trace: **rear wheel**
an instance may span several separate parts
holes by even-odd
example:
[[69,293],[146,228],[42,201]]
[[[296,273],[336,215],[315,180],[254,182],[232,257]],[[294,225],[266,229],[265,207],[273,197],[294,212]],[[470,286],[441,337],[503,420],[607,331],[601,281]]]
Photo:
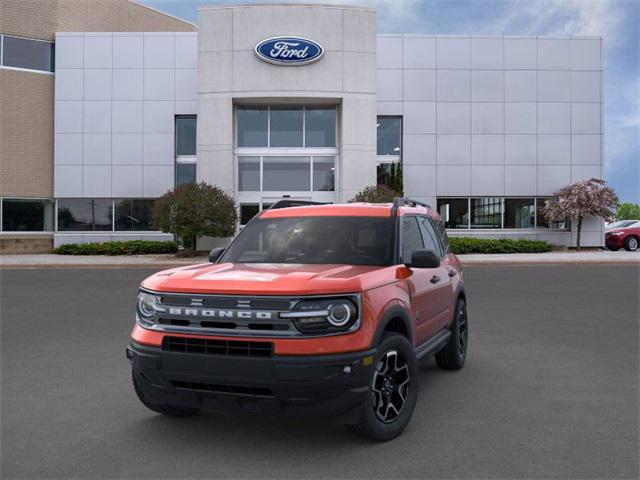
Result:
[[196,414],[201,410],[197,408],[182,407],[165,404],[158,404],[151,402],[149,398],[143,392],[139,384],[139,379],[137,379],[135,373],[132,372],[132,381],[136,394],[143,405],[154,412],[173,417],[188,417]]
[[406,338],[398,334],[385,334],[379,347],[371,379],[369,394],[365,400],[361,417],[357,424],[348,426],[351,431],[370,440],[381,441],[388,441],[400,435],[406,427],[411,417],[416,404],[419,386],[418,379],[419,372],[417,360],[413,346]]
[[468,321],[466,303],[462,298],[457,300],[454,320],[451,326],[451,333],[448,344],[439,352],[435,356],[436,363],[441,369],[450,370],[458,370],[463,368],[466,359],[468,343]]
[[635,251],[637,250],[639,245],[639,241],[637,237],[633,236],[630,236],[625,239],[624,246],[624,248],[628,251]]

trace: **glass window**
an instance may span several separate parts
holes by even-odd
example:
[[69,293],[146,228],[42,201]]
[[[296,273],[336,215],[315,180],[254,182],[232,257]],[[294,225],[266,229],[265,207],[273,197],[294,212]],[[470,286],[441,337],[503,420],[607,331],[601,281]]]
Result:
[[3,199],[2,204],[2,230],[10,232],[23,232],[30,231],[34,232],[49,231],[53,231],[53,202],[49,200],[15,199]]
[[310,157],[277,157],[263,157],[263,191],[306,191],[310,190]]
[[391,265],[393,258],[393,223],[390,218],[376,217],[343,217],[333,216],[278,218],[265,218],[264,216],[251,222],[243,229],[222,258],[222,262],[251,263],[341,264],[358,265]]
[[115,223],[115,231],[150,231],[154,230],[151,224],[151,220],[154,200],[148,199],[124,199],[115,201],[115,208],[116,212]]
[[305,147],[336,147],[336,108],[329,108],[306,107],[305,112]]
[[431,251],[441,258],[443,254],[439,239],[429,218],[423,217],[418,217],[419,224],[421,233],[423,238],[424,248]]
[[536,220],[538,228],[565,229],[569,229],[570,225],[568,220],[561,221],[555,222],[550,222],[544,217],[543,210],[545,203],[545,201],[554,199],[552,197],[536,198],[537,205]]
[[435,227],[440,239],[440,242],[443,249],[443,254],[451,253],[448,237],[446,231],[445,226],[442,220],[434,221]]
[[176,136],[176,156],[192,156],[196,155],[197,131],[197,123],[196,116],[176,116],[176,122],[175,126]]
[[416,250],[424,249],[424,245],[416,217],[410,216],[403,217],[402,249],[403,255],[403,263],[411,263],[412,254]]
[[112,221],[113,205],[111,199],[58,199],[58,231],[109,231],[113,230]]
[[378,117],[377,122],[377,155],[390,155],[401,156],[401,117]]
[[382,162],[377,164],[377,185],[385,185],[395,191],[400,193],[403,192],[403,180],[402,163],[398,161],[399,162]]
[[501,228],[502,220],[502,202],[500,197],[486,197],[482,198],[471,198],[471,228],[484,229],[488,229]]
[[3,66],[45,71],[50,72],[54,71],[54,44],[49,42],[9,36],[3,35]]
[[508,198],[504,200],[504,228],[518,229],[523,228],[535,228],[535,203],[533,198]]
[[268,111],[267,107],[239,107],[237,111],[237,141],[238,147],[268,147]]
[[258,204],[240,204],[240,225],[246,225],[253,217],[259,213],[260,209]]
[[192,183],[196,183],[196,163],[190,162],[177,162],[176,165],[176,187],[185,184]]
[[270,147],[303,147],[303,109],[300,107],[271,107],[270,112]]
[[335,187],[334,183],[335,181],[335,161],[334,157],[313,157],[313,191],[334,191]]
[[468,224],[469,213],[468,210],[468,198],[439,198],[437,201],[437,208],[446,228],[453,229],[468,229]]
[[254,157],[242,156],[238,158],[238,187],[239,191],[260,191],[260,157]]

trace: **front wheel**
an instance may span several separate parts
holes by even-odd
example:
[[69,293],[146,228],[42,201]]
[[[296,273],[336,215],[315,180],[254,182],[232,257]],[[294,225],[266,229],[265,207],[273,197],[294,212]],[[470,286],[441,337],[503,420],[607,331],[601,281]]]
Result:
[[628,251],[635,251],[638,249],[639,243],[638,238],[634,236],[630,236],[625,239],[624,246],[624,248]]
[[385,334],[377,352],[375,365],[370,381],[370,389],[364,403],[361,417],[357,424],[348,426],[351,431],[370,440],[379,441],[388,441],[398,436],[403,432],[410,420],[417,401],[419,386],[419,367],[413,346],[406,338],[398,334]]
[[459,370],[463,368],[466,358],[468,346],[468,319],[466,303],[463,299],[458,299],[454,316],[454,320],[450,328],[451,332],[448,342],[442,350],[435,355],[436,364],[442,369],[447,370]]

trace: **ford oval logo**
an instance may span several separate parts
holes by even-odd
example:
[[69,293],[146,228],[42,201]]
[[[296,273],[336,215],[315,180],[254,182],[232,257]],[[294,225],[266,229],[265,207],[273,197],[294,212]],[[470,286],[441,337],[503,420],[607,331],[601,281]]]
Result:
[[315,62],[321,58],[324,52],[323,47],[318,43],[312,40],[300,37],[274,37],[263,40],[255,46],[255,54],[262,60],[273,64],[282,65],[304,65]]

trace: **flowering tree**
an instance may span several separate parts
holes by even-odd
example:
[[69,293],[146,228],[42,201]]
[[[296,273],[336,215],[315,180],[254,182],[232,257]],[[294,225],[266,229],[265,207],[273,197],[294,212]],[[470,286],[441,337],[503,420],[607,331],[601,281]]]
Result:
[[221,237],[227,237],[233,235],[235,231],[237,217],[233,199],[221,189],[203,182],[179,185],[174,191],[169,191],[155,201],[152,223],[155,227],[165,232],[176,234],[182,238],[185,247],[195,254],[197,238],[202,236]]
[[555,194],[556,199],[547,200],[543,209],[543,214],[548,221],[560,221],[568,218],[577,222],[577,249],[579,250],[581,246],[580,240],[581,236],[582,222],[585,217],[599,217],[609,221],[614,218],[614,210],[620,202],[613,189],[607,185],[605,181],[592,178],[593,179],[579,181],[562,189]]
[[371,185],[355,195],[350,201],[350,203],[357,202],[380,203],[392,203],[395,197],[402,197],[402,194],[385,185]]

